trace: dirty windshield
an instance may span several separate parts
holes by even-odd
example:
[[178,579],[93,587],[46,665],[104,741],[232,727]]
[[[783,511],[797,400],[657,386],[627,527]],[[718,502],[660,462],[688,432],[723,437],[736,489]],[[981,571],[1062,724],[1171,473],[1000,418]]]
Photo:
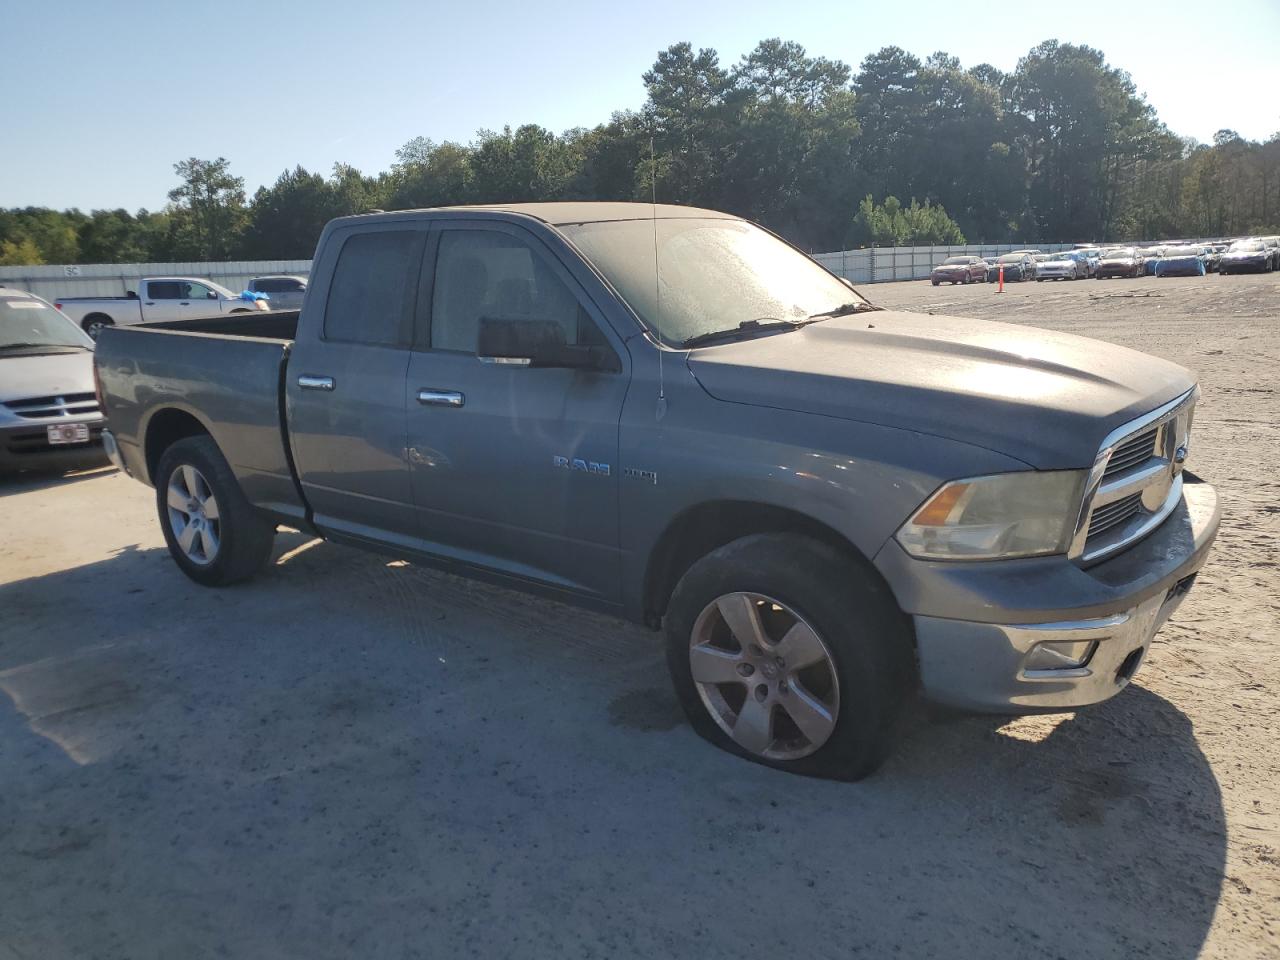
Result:
[[30,298],[0,295],[0,350],[15,351],[60,351],[91,348],[92,341],[61,314],[40,300]]
[[[845,284],[804,255],[754,225],[739,220],[710,218],[609,221],[570,225],[560,228],[614,285],[644,323],[671,346],[711,332],[735,328],[751,321],[801,321],[818,314],[826,314],[863,300]],[[655,228],[659,268],[655,286]]]

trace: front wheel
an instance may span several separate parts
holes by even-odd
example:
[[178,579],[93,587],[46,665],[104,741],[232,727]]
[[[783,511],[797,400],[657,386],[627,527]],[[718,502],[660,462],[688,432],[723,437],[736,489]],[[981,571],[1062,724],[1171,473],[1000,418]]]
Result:
[[229,465],[210,436],[195,436],[176,441],[161,456],[155,472],[157,512],[168,548],[177,565],[189,578],[205,586],[222,586],[246,579],[258,572],[270,556],[276,527],[247,501]]
[[914,678],[909,624],[874,570],[817,541],[791,534],[762,534],[742,538],[708,554],[689,569],[675,588],[665,619],[667,659],[677,696],[695,731],[719,747],[755,762],[804,775],[856,781],[874,771],[890,751],[897,719]]
[[114,322],[109,317],[99,314],[95,314],[87,317],[83,320],[81,325],[84,332],[96,341],[103,330],[110,326],[114,326]]

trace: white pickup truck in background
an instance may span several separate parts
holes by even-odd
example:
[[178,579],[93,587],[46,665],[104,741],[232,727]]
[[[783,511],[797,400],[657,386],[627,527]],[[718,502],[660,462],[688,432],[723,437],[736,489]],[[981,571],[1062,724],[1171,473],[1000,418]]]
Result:
[[261,300],[247,300],[210,280],[185,277],[154,277],[141,280],[138,291],[130,291],[124,297],[88,298],[60,298],[55,301],[55,307],[95,339],[104,327],[131,325],[146,322],[194,319],[218,314],[243,313],[270,309],[269,302]]

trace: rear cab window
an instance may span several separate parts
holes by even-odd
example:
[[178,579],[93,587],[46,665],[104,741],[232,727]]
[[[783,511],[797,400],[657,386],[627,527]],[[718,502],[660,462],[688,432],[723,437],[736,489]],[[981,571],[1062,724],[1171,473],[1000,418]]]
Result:
[[385,346],[405,344],[421,258],[423,232],[411,230],[381,230],[347,235],[341,247],[330,284],[323,322],[323,339]]

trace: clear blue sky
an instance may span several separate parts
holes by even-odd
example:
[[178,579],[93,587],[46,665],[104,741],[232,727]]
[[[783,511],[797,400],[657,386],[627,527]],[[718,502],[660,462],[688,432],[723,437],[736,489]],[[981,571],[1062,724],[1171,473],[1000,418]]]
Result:
[[161,208],[175,180],[171,165],[181,158],[226,156],[250,192],[296,163],[327,174],[336,160],[372,173],[390,166],[395,148],[416,135],[468,141],[479,128],[535,122],[556,130],[592,125],[644,100],[641,76],[661,48],[682,40],[716,49],[727,67],[762,39],[777,35],[854,66],[871,51],[894,43],[920,56],[946,49],[968,66],[986,61],[1008,71],[1031,46],[1047,38],[1096,46],[1127,71],[1175,133],[1207,141],[1224,126],[1258,140],[1280,130],[1280,0],[1141,0],[1137,3],[1061,2],[790,2],[744,0],[635,3],[382,0],[148,2],[144,0],[12,0],[1,19],[5,40],[0,72],[0,206]]

